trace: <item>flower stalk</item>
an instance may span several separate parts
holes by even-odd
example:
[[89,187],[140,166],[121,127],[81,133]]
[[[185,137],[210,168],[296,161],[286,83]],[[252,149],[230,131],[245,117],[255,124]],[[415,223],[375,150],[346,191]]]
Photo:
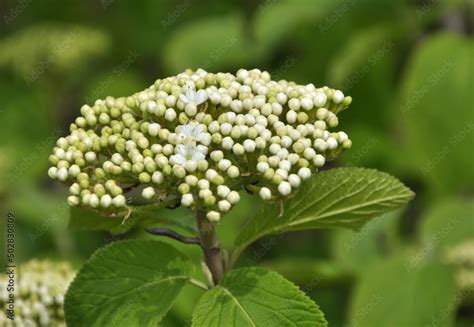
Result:
[[224,267],[221,254],[220,244],[217,238],[216,231],[216,224],[208,220],[206,216],[206,212],[201,210],[196,210],[195,214],[196,216],[199,232],[200,233],[201,247],[204,253],[205,262],[211,272],[213,281],[216,286],[224,273]]

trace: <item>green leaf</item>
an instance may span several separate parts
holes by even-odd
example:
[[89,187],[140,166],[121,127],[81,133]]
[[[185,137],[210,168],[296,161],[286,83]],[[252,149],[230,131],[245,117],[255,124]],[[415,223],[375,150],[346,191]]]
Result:
[[239,254],[247,245],[261,237],[270,234],[297,230],[336,227],[343,227],[357,229],[361,227],[370,219],[402,206],[414,197],[414,193],[394,177],[376,170],[359,168],[339,168],[317,174],[300,187],[300,191],[291,198],[284,202],[284,210],[280,217],[280,207],[272,203],[264,205],[242,230],[235,241],[238,248],[235,255]]
[[350,80],[354,73],[360,75],[364,75],[369,70],[388,53],[393,50],[394,45],[394,38],[400,25],[396,26],[387,24],[388,25],[376,25],[374,27],[367,28],[357,32],[351,37],[340,52],[333,59],[328,72],[329,78],[335,85],[341,87],[346,91],[360,78],[356,75],[354,77],[354,81]]
[[428,210],[423,219],[420,232],[420,236],[424,249],[429,251],[433,250],[441,255],[448,247],[454,246],[466,240],[474,238],[474,225],[473,221],[474,209],[474,201],[468,201],[453,199],[443,201],[438,203]]
[[170,308],[181,290],[188,281],[194,272],[194,268],[189,259],[170,245],[158,241],[148,240],[119,241],[98,250],[84,265],[70,286],[66,295],[65,304],[66,319],[68,326],[133,326],[156,326]]
[[396,258],[391,260],[382,262],[367,269],[362,276],[362,279],[356,288],[350,311],[348,325],[356,327],[363,326],[384,326],[388,327],[411,326],[452,326],[453,318],[456,307],[455,303],[456,289],[451,270],[444,266],[433,263],[414,267],[404,258]]
[[399,122],[401,146],[397,150],[398,156],[405,158],[398,161],[404,170],[424,180],[427,184],[427,190],[430,196],[449,195],[455,192],[459,193],[470,189],[474,182],[474,156],[466,154],[466,149],[472,148],[474,137],[474,111],[472,107],[474,96],[472,89],[474,81],[474,67],[471,62],[474,55],[474,43],[471,39],[451,33],[438,33],[425,40],[419,47],[407,67],[398,97],[398,104],[393,113],[393,118]]
[[124,233],[138,225],[143,226],[160,226],[177,227],[194,234],[197,234],[197,228],[193,217],[188,210],[182,209],[171,210],[162,208],[161,204],[152,204],[140,206],[130,206],[130,214],[126,211],[122,212],[115,217],[101,215],[100,212],[81,207],[71,207],[70,212],[69,228],[76,231],[93,230],[102,230],[109,231],[114,234],[120,234]]
[[343,229],[334,230],[332,234],[332,240],[330,249],[337,264],[347,270],[363,274],[367,266],[376,261],[385,258],[383,257],[401,245],[397,235],[401,213],[400,211],[394,211],[378,217],[370,221],[358,231]]
[[233,13],[229,15],[216,17],[209,17],[205,19],[191,22],[177,29],[172,35],[169,42],[164,47],[163,58],[164,62],[171,72],[178,72],[190,67],[194,69],[201,68],[215,70],[223,69],[230,66],[244,66],[250,64],[252,59],[259,56],[260,48],[257,44],[250,44],[250,40],[242,36],[245,22],[242,16],[236,13]]
[[203,295],[196,307],[193,314],[193,326],[199,327],[228,326],[320,326],[328,325],[323,314],[315,303],[292,283],[274,272],[260,268],[242,268],[228,272],[218,285]]

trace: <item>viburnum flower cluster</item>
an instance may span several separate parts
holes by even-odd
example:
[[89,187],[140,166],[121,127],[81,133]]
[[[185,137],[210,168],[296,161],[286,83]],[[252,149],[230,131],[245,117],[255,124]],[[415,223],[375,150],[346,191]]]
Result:
[[3,274],[0,278],[0,326],[8,327],[11,326],[66,326],[63,307],[65,294],[69,284],[75,276],[75,272],[67,262],[53,262],[45,260],[33,260],[19,266],[15,289],[14,320],[9,319],[7,316],[9,293],[7,289],[7,276]]
[[157,202],[172,199],[178,204],[205,211],[209,220],[216,222],[240,200],[239,191],[243,189],[258,193],[263,200],[276,201],[288,196],[329,160],[333,159],[351,146],[351,141],[344,131],[329,131],[338,125],[337,114],[348,106],[352,99],[341,92],[327,87],[317,88],[312,84],[302,85],[284,80],[274,81],[266,71],[240,69],[235,75],[228,73],[211,73],[199,69],[195,71],[188,70],[175,76],[157,80],[152,86],[131,96],[118,98],[108,97],[103,100],[97,100],[93,106],[85,105],[81,107],[81,114],[70,127],[70,135],[59,139],[49,161],[54,165],[49,170],[49,176],[69,185],[68,204],[86,206],[108,213],[115,213],[125,209],[134,197],[126,192],[134,187],[140,187],[141,195],[144,199]]

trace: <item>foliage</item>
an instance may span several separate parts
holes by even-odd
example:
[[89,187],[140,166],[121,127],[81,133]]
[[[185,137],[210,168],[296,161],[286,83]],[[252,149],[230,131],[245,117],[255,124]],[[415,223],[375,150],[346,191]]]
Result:
[[[340,125],[351,137],[353,149],[329,166],[334,167],[372,167],[395,176],[418,195],[403,211],[394,211],[370,220],[356,232],[345,228],[303,230],[265,235],[251,243],[241,254],[232,272],[240,272],[243,266],[260,264],[292,281],[319,306],[330,326],[376,326],[409,323],[452,326],[472,326],[472,298],[469,294],[468,260],[454,261],[472,238],[473,199],[472,148],[474,144],[472,126],[472,3],[468,1],[329,1],[267,0],[242,2],[210,0],[154,1],[71,1],[67,6],[55,0],[37,2],[8,0],[1,4],[0,54],[0,204],[20,217],[16,224],[17,257],[19,262],[46,257],[81,264],[95,251],[106,243],[121,238],[148,238],[142,228],[153,226],[175,228],[190,237],[196,237],[196,227],[188,211],[155,208],[142,216],[136,211],[129,216],[129,224],[121,225],[125,214],[111,220],[102,220],[103,226],[85,224],[83,219],[96,217],[90,212],[71,215],[71,230],[65,230],[69,211],[65,205],[66,191],[46,179],[47,156],[59,136],[67,134],[66,126],[78,115],[81,105],[109,95],[120,97],[144,88],[160,76],[174,74],[188,67],[206,66],[209,71],[235,71],[240,67],[266,69],[276,77],[318,85],[333,85],[355,98]],[[248,194],[240,193],[242,200],[223,220],[217,231],[223,247],[232,250],[235,238],[247,228],[263,204]],[[160,324],[165,326],[191,325],[194,306],[203,296],[203,289],[184,286]],[[199,248],[176,243],[176,247],[198,266]],[[55,54],[74,29],[81,34],[68,50]],[[194,278],[206,280],[206,275],[197,269]],[[265,210],[280,214],[279,205]],[[309,195],[303,192],[290,201]]]

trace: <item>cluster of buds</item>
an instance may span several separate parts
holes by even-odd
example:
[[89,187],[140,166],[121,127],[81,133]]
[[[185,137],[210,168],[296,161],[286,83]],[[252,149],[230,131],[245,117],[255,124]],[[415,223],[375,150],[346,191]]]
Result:
[[471,296],[474,296],[472,292],[474,289],[474,239],[470,239],[450,248],[446,253],[444,259],[445,262],[455,267],[456,271],[456,281],[460,289],[464,291],[465,290],[471,292]]
[[0,278],[0,326],[25,326],[29,327],[42,326],[66,326],[64,318],[63,304],[66,291],[75,274],[70,265],[65,262],[55,262],[33,260],[19,266],[15,285],[14,320],[9,319],[7,316],[9,293],[7,289],[7,278],[2,275]]
[[263,200],[276,201],[288,196],[329,160],[333,159],[352,144],[346,133],[328,131],[338,125],[337,114],[351,104],[351,98],[339,91],[327,87],[317,88],[312,84],[300,85],[285,80],[273,81],[267,71],[240,69],[235,75],[228,73],[210,73],[200,69],[196,71],[188,70],[176,76],[158,80],[150,87],[129,97],[98,99],[93,106],[85,105],[81,108],[81,114],[70,127],[70,135],[59,139],[49,160],[54,166],[49,169],[49,176],[70,185],[68,203],[72,206],[80,205],[111,213],[123,210],[132,200],[125,192],[139,185],[143,199],[156,202],[172,199],[178,204],[205,211],[209,220],[216,222],[239,201],[239,191],[243,189],[258,193]]

